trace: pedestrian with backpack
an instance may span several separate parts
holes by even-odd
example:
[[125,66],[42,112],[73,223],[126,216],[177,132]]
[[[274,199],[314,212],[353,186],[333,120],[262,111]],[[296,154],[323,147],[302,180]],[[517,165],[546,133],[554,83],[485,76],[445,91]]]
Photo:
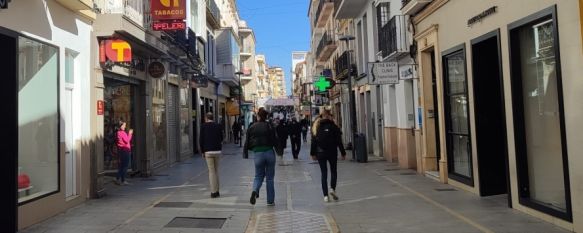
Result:
[[[312,159],[318,161],[321,171],[321,182],[325,203],[330,201],[329,195],[335,200],[339,200],[336,192],[337,178],[337,172],[338,150],[339,149],[341,153],[341,159],[346,160],[346,152],[342,143],[341,135],[341,131],[334,121],[330,110],[324,109],[321,114],[320,118],[315,121],[312,130],[311,148],[310,153]],[[330,181],[330,192],[328,189],[328,172],[327,165],[330,165],[331,180]]]

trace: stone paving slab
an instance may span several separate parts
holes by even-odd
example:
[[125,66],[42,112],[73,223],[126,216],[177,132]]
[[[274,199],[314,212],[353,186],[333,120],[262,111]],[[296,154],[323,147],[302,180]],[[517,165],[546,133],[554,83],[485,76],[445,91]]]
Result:
[[[108,185],[108,194],[105,198],[91,200],[43,222],[22,231],[39,233],[54,232],[65,233],[69,232],[82,233],[113,232],[126,233],[149,232],[187,233],[210,232],[244,233],[263,232],[367,232],[534,232],[567,232],[553,225],[506,207],[505,196],[483,198],[416,174],[409,170],[399,169],[397,165],[371,158],[369,163],[358,163],[350,161],[339,161],[339,179],[337,190],[340,200],[324,204],[320,183],[320,172],[318,164],[311,161],[307,153],[309,145],[303,144],[299,160],[293,161],[289,145],[283,158],[278,157],[276,169],[276,206],[265,206],[266,191],[263,184],[257,204],[253,206],[248,203],[254,174],[253,158],[242,159],[239,146],[230,144],[224,147],[225,154],[220,162],[220,198],[211,199],[208,187],[208,177],[204,161],[197,156],[158,173],[162,175],[146,178],[133,178],[131,186],[120,186]],[[174,217],[228,218],[221,229],[164,228]],[[153,207],[160,202],[192,202],[182,208]],[[436,189],[454,189],[440,192]]]

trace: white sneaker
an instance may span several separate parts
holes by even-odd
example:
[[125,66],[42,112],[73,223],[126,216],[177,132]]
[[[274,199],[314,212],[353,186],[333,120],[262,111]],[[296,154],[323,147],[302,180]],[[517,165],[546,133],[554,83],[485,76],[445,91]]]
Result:
[[337,200],[339,199],[335,192],[335,190],[331,189],[329,193],[335,201],[339,201]]
[[329,197],[327,196],[324,197],[324,202],[329,202]]

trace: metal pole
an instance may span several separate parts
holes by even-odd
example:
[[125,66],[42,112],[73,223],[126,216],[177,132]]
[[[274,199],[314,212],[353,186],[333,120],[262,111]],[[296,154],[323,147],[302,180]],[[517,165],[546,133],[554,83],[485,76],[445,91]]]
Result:
[[356,121],[355,102],[355,98],[354,93],[352,89],[352,63],[351,59],[352,55],[351,51],[349,47],[349,41],[356,38],[353,36],[343,36],[338,39],[346,41],[346,48],[348,52],[348,75],[349,97],[349,101],[350,123],[351,130],[352,150],[352,157],[355,162],[356,160],[356,147],[355,136],[357,131],[356,128]]
[[240,128],[241,128],[239,131],[239,141],[240,147],[242,147],[242,124],[241,119],[243,115],[242,108],[242,104],[243,92],[241,80],[241,75],[242,74],[238,73],[239,83],[239,108],[240,112],[238,122]]

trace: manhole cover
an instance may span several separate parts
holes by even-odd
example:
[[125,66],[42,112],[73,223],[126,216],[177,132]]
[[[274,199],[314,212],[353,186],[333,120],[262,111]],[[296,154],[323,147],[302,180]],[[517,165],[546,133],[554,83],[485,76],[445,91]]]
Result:
[[315,161],[313,162],[309,162],[309,164],[319,164],[319,162]]
[[384,171],[393,171],[402,170],[399,168],[387,168],[389,169],[384,169]]
[[156,174],[153,176],[169,176],[169,174]]
[[161,202],[157,204],[153,207],[168,208],[187,208],[191,206],[192,204],[192,202]]
[[439,188],[437,189],[434,190],[441,192],[446,191],[457,191],[457,190],[450,188]]
[[152,178],[143,178],[142,181],[155,181],[158,179]]
[[416,175],[416,173],[400,173],[400,175]]
[[289,211],[279,212],[260,214],[258,217],[255,228],[253,232],[256,233],[289,232],[331,232],[331,228],[324,215],[301,212]]
[[224,224],[227,218],[202,218],[182,217],[176,217],[165,226],[167,228],[195,228],[216,229],[221,229]]

